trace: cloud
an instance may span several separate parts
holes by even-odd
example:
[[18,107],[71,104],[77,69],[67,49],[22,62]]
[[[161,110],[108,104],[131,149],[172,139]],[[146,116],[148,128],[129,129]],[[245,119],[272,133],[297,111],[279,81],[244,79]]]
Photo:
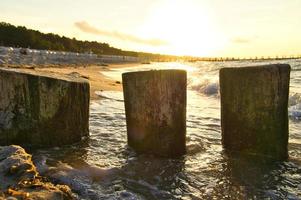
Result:
[[248,43],[252,41],[250,39],[237,37],[238,38],[233,38],[231,41],[234,43]]
[[158,39],[147,39],[141,38],[131,35],[114,31],[109,31],[97,28],[92,26],[88,23],[84,21],[80,21],[82,22],[75,22],[75,26],[84,32],[97,35],[101,35],[111,37],[122,40],[124,40],[141,44],[144,44],[154,46],[161,46],[169,44],[165,41]]
[[235,37],[231,39],[231,42],[234,43],[241,44],[245,44],[250,43],[259,38],[257,37],[259,36],[240,37],[242,36],[238,37]]

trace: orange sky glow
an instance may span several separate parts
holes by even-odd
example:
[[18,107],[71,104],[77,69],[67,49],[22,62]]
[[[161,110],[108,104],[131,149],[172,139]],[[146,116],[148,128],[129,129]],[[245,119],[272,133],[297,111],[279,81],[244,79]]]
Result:
[[98,0],[77,1],[67,0],[40,1],[36,0],[19,1],[15,0],[1,0],[0,5],[2,10],[0,14],[1,21],[9,22],[15,25],[21,25],[44,32],[51,32],[83,40],[94,40],[108,43],[112,46],[122,49],[166,54],[219,57],[220,56],[246,57],[253,56],[288,56],[301,54],[301,11],[301,1],[293,0],[256,0],[252,1],[220,0],[139,0],[114,0],[110,1]]

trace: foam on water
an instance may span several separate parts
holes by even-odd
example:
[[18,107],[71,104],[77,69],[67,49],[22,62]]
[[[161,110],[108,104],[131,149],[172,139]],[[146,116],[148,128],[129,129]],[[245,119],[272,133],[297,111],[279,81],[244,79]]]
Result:
[[300,120],[301,120],[301,103],[297,104],[293,106],[289,107],[289,116],[293,118],[293,119]]

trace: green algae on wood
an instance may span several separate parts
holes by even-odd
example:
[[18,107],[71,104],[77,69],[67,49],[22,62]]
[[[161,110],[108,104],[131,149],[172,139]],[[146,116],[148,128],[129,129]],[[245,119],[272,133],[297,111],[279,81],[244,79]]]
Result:
[[25,71],[21,69],[7,69],[1,68],[0,73],[0,144],[4,145],[13,144],[36,146],[58,146],[73,143],[81,140],[82,137],[88,135],[89,102],[89,82],[84,79],[76,77],[55,74],[42,72],[29,71]]
[[154,70],[152,71],[148,71],[124,73],[122,76],[126,117],[128,141],[129,145],[139,152],[145,153],[149,153],[161,156],[172,157],[183,155],[186,151],[186,112],[187,78],[186,70]]
[[220,70],[220,80],[221,112],[222,142],[225,149],[233,151],[270,157],[276,159],[286,159],[288,155],[288,103],[290,72],[290,66],[285,64],[268,65],[252,67],[230,68],[224,68]]

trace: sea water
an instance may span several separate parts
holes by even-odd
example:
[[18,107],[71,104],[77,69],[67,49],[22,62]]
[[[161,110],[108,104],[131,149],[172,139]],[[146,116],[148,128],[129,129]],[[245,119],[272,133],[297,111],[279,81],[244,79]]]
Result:
[[[301,60],[280,60],[276,61],[254,61],[176,63],[154,63],[150,65],[141,65],[134,68],[121,68],[104,72],[105,75],[117,80],[121,80],[121,73],[131,71],[155,69],[186,69],[188,73],[187,114],[187,154],[177,159],[158,158],[150,155],[139,155],[127,145],[127,138],[124,105],[122,92],[105,91],[97,93],[103,98],[91,102],[90,111],[90,137],[77,144],[59,148],[45,149],[34,152],[34,160],[42,174],[48,175],[53,182],[70,185],[80,199],[265,199],[301,199]],[[270,63],[287,63],[292,65],[289,107],[289,160],[281,162],[271,162],[267,160],[251,157],[243,157],[236,155],[230,155],[225,153],[221,144],[220,111],[220,104],[218,74],[220,68],[256,65]]]

